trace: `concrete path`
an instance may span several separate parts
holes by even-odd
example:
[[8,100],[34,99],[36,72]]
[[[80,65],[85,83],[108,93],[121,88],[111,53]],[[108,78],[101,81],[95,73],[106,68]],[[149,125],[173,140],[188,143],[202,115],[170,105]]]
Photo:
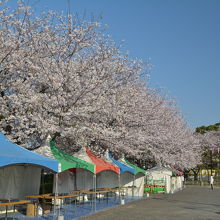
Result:
[[164,195],[163,194],[151,195],[140,200],[135,201],[122,206],[118,206],[113,208],[80,218],[80,220],[146,220],[211,220],[220,220],[220,188],[215,188],[212,191],[209,187],[193,186],[188,186],[183,190],[174,194],[170,194]]

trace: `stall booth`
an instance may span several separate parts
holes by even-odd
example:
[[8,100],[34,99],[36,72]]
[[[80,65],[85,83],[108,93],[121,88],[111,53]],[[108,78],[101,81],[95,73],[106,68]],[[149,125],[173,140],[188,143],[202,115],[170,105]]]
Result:
[[135,169],[118,160],[115,160],[109,152],[107,152],[106,157],[110,160],[117,166],[120,168],[120,173],[119,186],[123,188],[126,194],[126,195],[130,196],[134,196],[134,181]]
[[[130,190],[129,191],[129,195],[140,197],[142,197],[144,193],[144,187],[146,171],[143,169],[131,163],[127,160],[124,158],[120,158],[122,159],[118,160],[117,159],[117,163],[119,167],[121,166],[123,167],[122,172],[123,172],[121,176],[121,185],[128,186],[132,186]],[[113,159],[111,155],[112,154],[109,154],[111,159]],[[116,162],[116,160],[114,160],[115,162]]]
[[135,174],[134,177],[134,196],[142,197],[144,194],[144,188],[146,173],[147,171],[143,169],[128,161],[127,159],[123,158],[122,161],[123,162],[127,165],[133,168],[134,168],[135,172],[133,173]]
[[176,192],[182,190],[183,188],[183,179],[182,177],[183,173],[175,169],[172,169],[173,174],[171,178],[171,190],[172,192]]
[[[30,151],[22,147],[10,142],[3,134],[0,134],[0,196],[0,201],[16,201],[20,200],[25,201],[27,195],[39,194],[40,188],[41,179],[41,175],[42,169],[46,169],[51,172],[56,173],[58,172],[58,162],[54,160]],[[4,212],[5,207],[0,207],[0,210]]]
[[[37,149],[39,153],[46,155],[57,160],[61,165],[61,172],[58,177],[58,193],[67,193],[75,191],[83,191],[87,190],[87,193],[83,193],[83,201],[87,201],[88,199],[87,195],[91,197],[92,191],[94,192],[94,195],[96,195],[95,190],[102,188],[107,188],[114,187],[118,186],[118,180],[119,168],[97,157],[91,152],[89,148],[83,148],[72,156],[60,150],[56,145],[54,141],[48,139],[49,143],[46,143],[41,149]],[[88,190],[91,191],[89,194]],[[55,185],[54,188],[55,191]]]
[[58,189],[65,193],[75,190],[94,190],[95,186],[94,179],[95,165],[90,162],[72,155],[70,155],[62,151],[57,147],[53,141],[51,141],[50,144],[53,153],[56,159],[66,166],[63,167],[63,169],[61,175],[58,182],[59,183],[59,187]]
[[86,152],[94,165],[95,163],[96,182],[96,187],[97,189],[104,188],[109,188],[118,187],[119,185],[119,179],[120,169],[116,166],[106,161],[101,158],[96,157],[90,150],[89,148],[86,148]]
[[146,188],[145,190],[156,193],[161,192],[167,193],[171,193],[172,191],[172,178],[173,174],[171,170],[167,168],[159,166],[157,166],[153,168],[148,170],[148,174],[146,176]]
[[177,185],[178,191],[183,189],[184,187],[184,173],[180,171],[177,170],[178,174],[177,175]]
[[84,147],[79,151],[73,155],[74,157],[86,162],[88,165],[89,163],[89,169],[84,169],[83,167],[76,169],[76,190],[92,190],[94,191],[96,187],[96,168],[94,164],[87,154],[86,151],[85,147]]
[[[95,186],[94,185],[94,177],[95,168],[94,164],[91,163],[85,160],[84,160],[72,155],[70,155],[64,152],[57,147],[54,141],[49,138],[48,138],[46,143],[42,147],[37,149],[37,152],[44,155],[54,159],[58,161],[61,166],[61,171],[58,175],[57,186],[57,191],[60,193],[70,193],[71,191],[84,189],[93,190]],[[57,181],[54,181],[53,188],[53,192],[55,192],[55,187],[56,189],[55,182]]]

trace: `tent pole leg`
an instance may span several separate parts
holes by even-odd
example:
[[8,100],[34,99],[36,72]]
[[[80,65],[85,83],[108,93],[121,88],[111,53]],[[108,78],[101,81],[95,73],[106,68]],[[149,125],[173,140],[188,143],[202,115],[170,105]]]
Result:
[[132,197],[134,197],[134,192],[135,180],[135,176],[134,174],[133,181],[132,193]]
[[121,188],[120,178],[120,174],[118,174],[119,188],[119,200],[121,203],[121,193],[120,186]]
[[58,194],[58,173],[56,173],[55,176],[55,191],[54,204],[54,212],[53,219],[55,219],[56,209],[56,198]]
[[95,213],[96,211],[96,190],[97,184],[96,177],[96,173],[95,176]]
[[92,209],[95,213],[96,211],[96,174],[94,174],[93,177],[93,189],[94,193],[92,195]]
[[[94,197],[92,193],[91,197],[91,201],[92,209],[92,213],[94,210]],[[95,188],[94,185],[94,173],[93,175],[93,192]]]

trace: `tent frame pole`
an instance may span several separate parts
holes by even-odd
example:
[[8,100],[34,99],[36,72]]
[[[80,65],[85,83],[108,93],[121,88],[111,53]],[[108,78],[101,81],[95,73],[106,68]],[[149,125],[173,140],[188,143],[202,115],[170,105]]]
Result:
[[134,190],[135,184],[136,174],[134,174],[133,179],[132,193],[132,197],[134,197]]
[[121,181],[120,174],[118,174],[119,188],[119,201],[121,201],[121,188],[120,190],[121,185]]
[[93,191],[94,191],[93,196],[93,200],[92,204],[93,202],[93,207],[91,208],[95,211],[93,212],[96,212],[96,189],[97,191],[96,187],[97,183],[96,178],[96,174],[94,174],[93,177]]

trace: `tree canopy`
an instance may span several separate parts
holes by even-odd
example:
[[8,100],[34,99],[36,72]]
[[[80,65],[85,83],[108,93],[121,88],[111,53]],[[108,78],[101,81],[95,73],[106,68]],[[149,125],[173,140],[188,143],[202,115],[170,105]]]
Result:
[[220,123],[216,123],[213,125],[205,126],[201,126],[196,128],[196,132],[203,134],[210,131],[218,131],[220,127]]

